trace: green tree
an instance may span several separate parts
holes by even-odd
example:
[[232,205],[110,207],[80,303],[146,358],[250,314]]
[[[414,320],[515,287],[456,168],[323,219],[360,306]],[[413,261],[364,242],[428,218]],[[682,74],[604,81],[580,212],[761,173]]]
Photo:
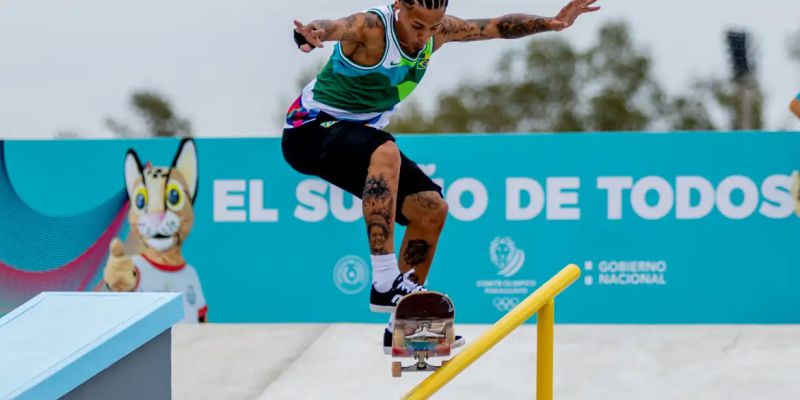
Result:
[[642,130],[652,127],[666,111],[665,95],[651,72],[652,62],[648,53],[634,44],[627,25],[623,23],[611,23],[600,28],[598,40],[581,58],[589,72],[585,82],[584,97],[589,99],[589,113],[584,117],[587,122],[587,128],[594,131],[631,130]]
[[560,37],[535,38],[529,41],[523,51],[507,53],[497,65],[497,78],[489,82],[465,83],[441,95],[433,113],[424,113],[417,104],[407,107],[390,129],[405,132],[473,132],[586,131],[643,130],[653,126],[667,115],[669,105],[662,90],[651,72],[651,60],[647,52],[633,42],[627,25],[622,22],[614,22],[601,27],[596,40],[587,50],[580,51]]
[[[684,110],[683,115],[684,128],[690,129],[693,125],[699,129],[715,129],[706,109],[703,105],[707,105],[719,114],[724,116],[722,127],[727,130],[740,130],[745,129],[759,130],[764,129],[764,94],[757,76],[758,57],[757,46],[750,34],[747,52],[750,72],[736,78],[733,66],[727,77],[711,76],[694,82],[691,91],[675,100],[685,100],[681,106]],[[800,30],[790,39],[788,49],[790,55],[800,61]]]
[[[744,81],[716,76],[695,80],[681,92],[670,96],[664,91],[652,71],[653,62],[647,50],[635,42],[626,22],[618,21],[601,26],[594,42],[585,49],[578,49],[560,36],[537,36],[529,40],[523,49],[506,53],[497,64],[492,78],[484,81],[468,80],[439,95],[432,108],[426,108],[418,101],[412,100],[404,104],[389,127],[389,131],[406,133],[533,132],[610,131],[672,130],[681,131],[728,129],[739,129],[748,122],[753,129],[761,129],[763,125],[763,95],[754,73]],[[800,61],[800,31],[790,46],[790,53]],[[725,115],[725,122],[716,121],[712,116]],[[307,71],[302,79],[303,84],[309,80]]]
[[134,92],[131,96],[129,103],[130,107],[145,125],[145,132],[138,132],[129,125],[109,117],[105,121],[106,126],[117,135],[121,137],[149,136],[158,137],[184,137],[192,135],[191,125],[190,121],[177,115],[169,101],[159,93],[154,91],[145,90]]
[[760,84],[753,74],[742,81],[738,81],[732,77],[727,79],[709,78],[699,84],[700,91],[707,93],[714,103],[726,116],[727,123],[726,128],[731,130],[750,129],[759,130],[764,128],[763,108],[764,98]]
[[716,130],[716,125],[713,121],[706,106],[710,102],[704,90],[702,82],[695,82],[686,93],[677,95],[669,100],[665,116],[666,125],[671,131],[681,131]]

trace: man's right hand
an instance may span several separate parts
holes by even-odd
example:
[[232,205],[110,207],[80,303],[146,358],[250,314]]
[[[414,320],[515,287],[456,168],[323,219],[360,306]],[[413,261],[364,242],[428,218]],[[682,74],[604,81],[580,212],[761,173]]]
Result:
[[800,117],[800,99],[796,98],[790,103],[790,109],[799,119]]
[[295,27],[295,32],[296,32],[303,36],[308,43],[300,45],[299,49],[304,52],[307,53],[311,52],[314,48],[324,48],[322,41],[325,36],[326,31],[312,24],[305,25],[296,20],[294,21]]
[[110,290],[116,292],[127,292],[135,289],[137,282],[137,272],[132,259],[124,254],[124,247],[122,242],[118,238],[114,238],[110,245],[110,252],[107,263],[103,272],[103,277]]
[[550,21],[550,28],[555,31],[560,31],[573,25],[578,16],[587,13],[598,11],[600,7],[594,6],[590,6],[598,0],[573,0],[561,10],[559,14]]

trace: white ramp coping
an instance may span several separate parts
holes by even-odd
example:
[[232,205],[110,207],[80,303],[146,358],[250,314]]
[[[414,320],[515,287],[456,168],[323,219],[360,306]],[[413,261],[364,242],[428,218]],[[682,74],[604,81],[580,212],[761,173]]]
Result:
[[31,399],[58,398],[63,396],[164,332],[183,319],[183,309],[181,295],[177,293],[76,293],[45,292],[35,297],[0,319],[0,399]]

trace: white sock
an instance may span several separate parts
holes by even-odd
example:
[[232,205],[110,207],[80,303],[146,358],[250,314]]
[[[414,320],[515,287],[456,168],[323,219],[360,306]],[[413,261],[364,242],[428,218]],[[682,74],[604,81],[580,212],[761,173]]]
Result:
[[396,256],[394,253],[386,255],[372,255],[370,256],[373,274],[373,284],[378,292],[386,292],[390,290],[394,281],[400,273]]

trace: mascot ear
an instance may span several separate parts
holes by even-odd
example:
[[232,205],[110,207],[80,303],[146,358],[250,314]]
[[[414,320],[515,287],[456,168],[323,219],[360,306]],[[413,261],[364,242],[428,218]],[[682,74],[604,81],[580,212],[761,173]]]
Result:
[[142,171],[142,166],[136,153],[133,149],[129,149],[125,157],[124,174],[125,181],[128,197],[132,199],[134,194],[135,185],[137,181],[144,182],[144,179]]
[[193,203],[196,197],[198,184],[198,168],[196,148],[193,139],[186,138],[182,140],[179,148],[172,165],[172,169],[176,170],[183,176],[186,181],[188,186],[187,188],[188,194]]

